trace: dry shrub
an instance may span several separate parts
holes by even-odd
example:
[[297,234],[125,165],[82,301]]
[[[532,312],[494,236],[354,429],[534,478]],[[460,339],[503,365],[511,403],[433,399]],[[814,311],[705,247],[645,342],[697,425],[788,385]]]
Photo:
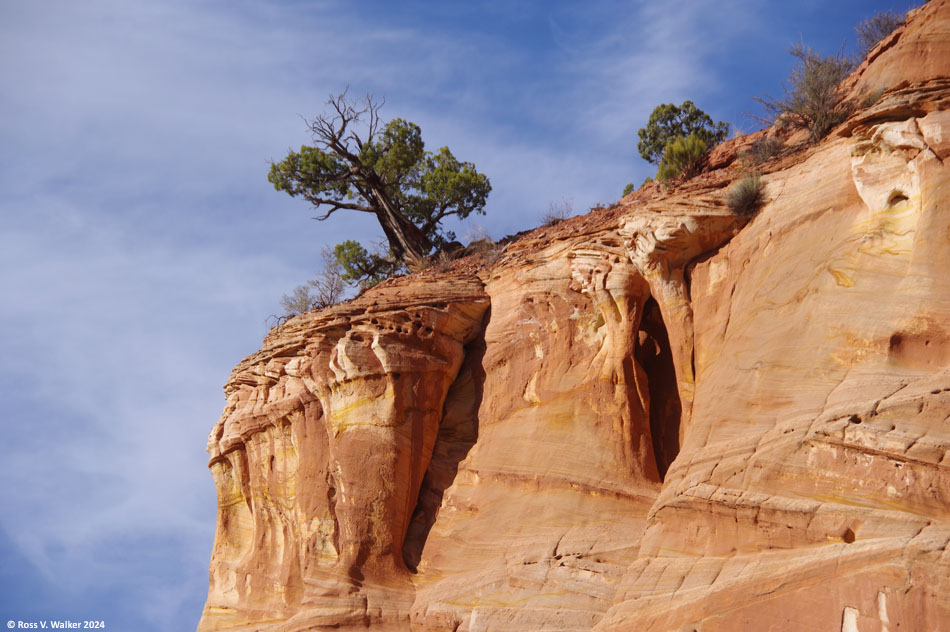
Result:
[[553,202],[549,203],[548,211],[542,216],[542,224],[546,226],[552,226],[557,224],[573,215],[573,201],[568,199],[564,199],[559,202]]
[[758,174],[750,174],[738,181],[729,191],[727,195],[727,205],[734,214],[745,217],[750,217],[756,213],[765,201],[764,192],[764,184]]
[[762,137],[754,142],[749,149],[744,155],[754,164],[758,165],[767,162],[777,155],[779,155],[784,147],[784,143],[781,139],[772,137]]
[[871,17],[859,23],[855,28],[858,39],[858,54],[860,59],[864,59],[874,46],[904,23],[904,16],[893,11],[877,12]]
[[283,295],[280,301],[287,317],[331,306],[341,301],[344,293],[343,269],[333,251],[327,247],[323,248],[321,255],[323,265],[316,278],[296,287],[291,295]]
[[785,96],[781,98],[763,97],[755,98],[764,107],[771,122],[780,119],[797,127],[809,129],[812,142],[818,142],[834,127],[846,119],[852,108],[851,104],[845,101],[840,85],[854,67],[853,61],[845,56],[842,51],[835,55],[823,56],[801,43],[789,50],[799,61],[791,73],[785,89]]

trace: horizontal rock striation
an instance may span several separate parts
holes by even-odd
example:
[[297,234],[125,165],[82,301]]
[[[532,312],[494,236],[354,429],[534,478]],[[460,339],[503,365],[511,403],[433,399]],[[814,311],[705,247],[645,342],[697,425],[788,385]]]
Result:
[[[677,378],[668,341],[639,336],[647,310],[658,320],[657,333],[665,333],[650,283],[631,259],[622,228],[564,241],[495,269],[486,286],[493,308],[484,333],[485,353],[479,358],[484,377],[477,414],[478,437],[445,494],[421,554],[411,622],[419,629],[464,630],[589,629],[607,609],[623,570],[635,559],[643,521],[660,488],[660,473],[651,435],[651,396],[678,401]],[[654,214],[655,226],[641,225],[641,232],[672,249],[689,249],[698,241],[692,233],[659,230],[670,219]],[[666,372],[647,377],[642,357],[666,352]],[[683,223],[735,224],[732,216],[681,216]],[[675,404],[664,420],[674,428],[679,426],[680,407]],[[656,288],[672,281],[658,271]],[[681,282],[682,270],[677,268],[670,274]]]
[[319,313],[300,316],[270,333],[262,350],[237,366],[227,385],[228,405],[209,437],[210,466],[218,488],[219,520],[212,558],[210,594],[199,629],[260,629],[265,622],[281,630],[308,630],[320,625],[395,626],[405,618],[412,599],[412,585],[402,557],[403,543],[439,429],[444,400],[462,362],[464,345],[480,332],[488,301],[478,278],[457,278],[449,282],[398,288]]
[[728,141],[713,152],[710,171],[670,192],[648,187],[615,206],[526,234],[488,262],[475,260],[387,282],[346,304],[293,318],[270,333],[261,350],[238,365],[226,386],[227,404],[207,446],[220,502],[208,601],[198,630],[375,630],[476,632],[542,630],[950,630],[950,152],[950,0],[932,0],[874,49],[846,85],[853,98],[884,87],[880,101],[855,113],[822,142],[763,164],[766,204],[751,221],[729,213],[726,190],[745,170],[739,155],[750,139]]
[[[916,118],[867,124],[825,144],[801,163],[769,178],[770,203],[756,219],[710,259],[697,263],[692,271],[690,293],[694,324],[696,389],[689,429],[646,524],[637,561],[629,568],[615,595],[615,604],[595,630],[756,629],[768,623],[783,629],[844,629],[842,620],[855,621],[853,630],[945,629],[950,619],[950,562],[946,547],[950,534],[950,395],[950,210],[947,206],[948,170],[932,144],[944,114],[935,112]],[[898,109],[909,93],[890,94],[877,110]]]

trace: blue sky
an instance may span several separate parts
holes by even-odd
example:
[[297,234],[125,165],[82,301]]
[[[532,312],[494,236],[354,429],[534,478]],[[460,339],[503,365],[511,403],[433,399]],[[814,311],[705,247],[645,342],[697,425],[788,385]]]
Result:
[[5,405],[0,456],[0,620],[102,619],[111,630],[193,630],[204,602],[215,517],[215,496],[203,446],[224,404],[222,386],[236,362],[256,350],[282,295],[314,274],[322,246],[353,237],[376,240],[380,232],[360,213],[316,223],[305,203],[275,192],[265,180],[268,161],[309,140],[301,117],[320,114],[328,95],[344,90],[385,96],[384,118],[403,117],[419,124],[431,150],[446,145],[491,178],[493,188],[486,214],[454,227],[462,238],[477,228],[496,238],[537,225],[551,202],[571,201],[575,212],[617,200],[626,182],[640,182],[655,169],[636,156],[635,135],[656,104],[691,99],[713,116],[750,132],[751,95],[778,94],[793,61],[786,49],[799,38],[827,53],[853,46],[853,25],[877,10],[906,9],[914,3],[855,0],[607,2],[386,2],[282,0],[1,0],[0,5],[0,361],[0,396]]

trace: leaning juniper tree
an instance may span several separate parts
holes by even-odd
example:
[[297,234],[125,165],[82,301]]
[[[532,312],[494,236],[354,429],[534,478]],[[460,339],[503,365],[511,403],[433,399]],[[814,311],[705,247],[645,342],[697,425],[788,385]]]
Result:
[[477,172],[473,163],[458,161],[446,146],[434,153],[425,151],[420,128],[413,123],[398,118],[385,123],[380,120],[379,111],[385,101],[376,102],[369,94],[360,102],[349,100],[345,93],[329,98],[329,112],[307,122],[312,134],[313,146],[302,146],[298,152],[291,151],[281,162],[271,163],[268,179],[276,188],[294,197],[300,196],[325,212],[314,219],[325,220],[340,209],[375,214],[388,242],[388,248],[373,253],[352,239],[335,246],[334,254],[345,270],[344,279],[367,287],[405,268],[417,269],[434,249],[442,248],[455,238],[451,232],[443,232],[440,225],[443,218],[454,215],[463,220],[473,212],[482,213],[491,187],[488,177]]

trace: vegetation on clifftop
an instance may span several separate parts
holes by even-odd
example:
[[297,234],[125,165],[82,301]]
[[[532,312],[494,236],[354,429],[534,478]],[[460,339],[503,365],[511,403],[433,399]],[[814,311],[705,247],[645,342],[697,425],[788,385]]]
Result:
[[[401,271],[423,269],[434,262],[449,260],[462,245],[454,243],[455,235],[439,228],[443,218],[453,215],[463,219],[473,212],[482,214],[491,187],[487,177],[475,170],[474,164],[457,160],[446,146],[434,153],[425,151],[419,126],[399,118],[384,124],[378,115],[382,104],[367,95],[363,101],[351,101],[343,94],[330,98],[328,113],[308,122],[314,143],[271,163],[268,178],[275,188],[294,196],[301,196],[326,213],[316,219],[324,220],[340,209],[374,213],[389,242],[369,249],[354,238],[337,244],[326,259],[318,278],[296,288],[281,302],[289,314],[306,311],[339,301],[343,290],[324,291],[346,283],[367,288]],[[740,155],[745,168],[752,168],[797,149],[784,144],[789,130],[806,129],[813,144],[818,142],[859,107],[867,107],[882,96],[881,88],[849,102],[840,84],[876,44],[904,23],[904,15],[890,11],[876,13],[856,26],[859,59],[840,52],[825,56],[800,42],[789,50],[798,61],[790,73],[782,97],[756,97],[766,113],[762,120],[776,127]],[[725,121],[715,121],[688,99],[678,106],[670,103],[658,105],[638,133],[637,151],[644,159],[658,166],[656,180],[666,184],[692,178],[704,170],[710,150],[727,138],[730,126]],[[739,177],[727,195],[728,206],[739,215],[753,215],[763,203],[763,187],[758,174]],[[542,219],[545,225],[554,225],[571,215],[571,209],[552,205]],[[637,188],[630,182],[623,190],[624,197]]]
[[710,116],[695,106],[692,101],[686,100],[679,107],[672,104],[660,104],[653,110],[645,127],[638,130],[639,143],[637,147],[641,157],[654,164],[659,164],[666,153],[667,146],[678,138],[694,136],[709,149],[726,139],[729,132],[729,124],[722,121],[714,123]]
[[840,52],[834,55],[824,56],[799,42],[788,51],[799,60],[791,72],[782,97],[755,97],[764,108],[771,121],[780,121],[795,127],[804,128],[809,131],[811,141],[817,143],[835,126],[847,118],[852,104],[845,102],[840,84],[854,68],[854,61]]
[[659,181],[664,182],[681,177],[687,179],[697,174],[701,167],[708,151],[708,146],[699,134],[694,133],[686,137],[679,136],[666,144],[663,155],[658,168],[657,177]]
[[281,162],[271,163],[268,179],[276,189],[305,199],[316,207],[327,209],[318,219],[325,220],[340,209],[375,214],[388,242],[388,249],[371,252],[356,241],[349,240],[335,247],[334,254],[344,270],[343,280],[368,287],[408,266],[411,270],[422,266],[427,255],[455,240],[454,233],[440,229],[442,220],[450,215],[463,219],[473,213],[482,213],[491,187],[488,177],[477,172],[473,163],[459,161],[446,146],[433,153],[425,150],[420,128],[411,122],[398,118],[383,124],[378,113],[383,104],[367,95],[362,102],[350,101],[345,93],[328,99],[329,113],[308,122],[314,144],[289,153]]
[[858,24],[855,28],[858,40],[858,54],[859,60],[865,58],[874,46],[897,28],[903,24],[905,16],[893,11],[877,12],[871,17]]

